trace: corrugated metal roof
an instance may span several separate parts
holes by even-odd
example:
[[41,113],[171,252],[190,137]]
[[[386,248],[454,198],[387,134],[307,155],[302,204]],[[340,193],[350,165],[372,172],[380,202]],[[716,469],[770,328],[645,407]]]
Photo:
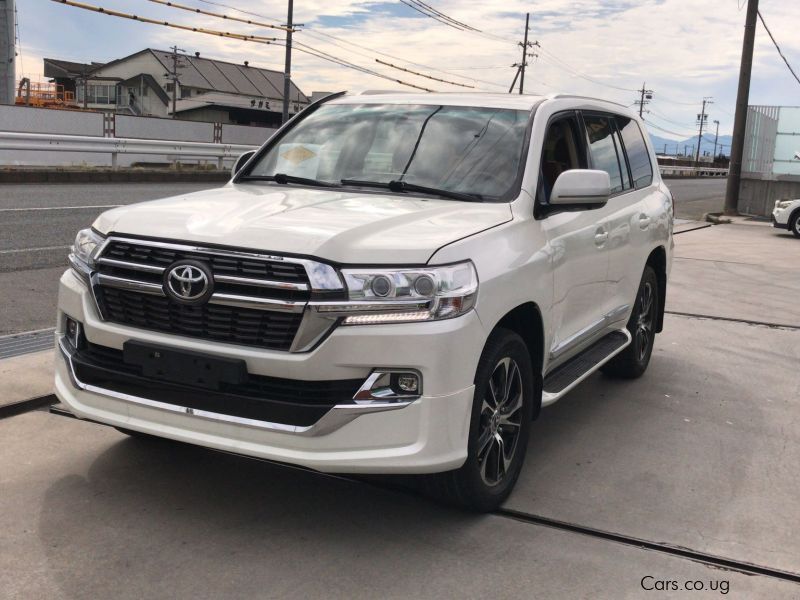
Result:
[[[189,55],[181,55],[181,63],[185,67],[179,70],[179,77],[182,85],[200,89],[238,94],[250,96],[276,97],[283,98],[283,73],[277,71]],[[168,72],[172,67],[172,57],[171,52],[149,49]],[[309,102],[308,97],[292,82],[290,90],[290,99],[296,101],[299,95],[301,102]]]

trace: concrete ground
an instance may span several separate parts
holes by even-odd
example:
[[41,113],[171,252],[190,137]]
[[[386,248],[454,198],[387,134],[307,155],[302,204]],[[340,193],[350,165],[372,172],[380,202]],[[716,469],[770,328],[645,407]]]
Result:
[[[650,370],[638,381],[618,381],[594,375],[562,401],[545,410],[534,426],[525,468],[506,509],[647,541],[649,550],[582,533],[516,521],[503,514],[475,516],[439,506],[419,496],[165,442],[130,439],[112,429],[37,412],[0,420],[0,598],[154,597],[203,598],[231,597],[610,598],[715,597],[725,588],[733,598],[800,598],[800,585],[777,577],[724,570],[659,551],[659,545],[706,553],[761,567],[800,574],[800,368],[800,242],[762,223],[742,220],[678,235],[664,333],[658,336]],[[675,581],[678,589],[666,591],[644,589],[662,580]],[[703,582],[705,593],[683,590],[686,580]]]

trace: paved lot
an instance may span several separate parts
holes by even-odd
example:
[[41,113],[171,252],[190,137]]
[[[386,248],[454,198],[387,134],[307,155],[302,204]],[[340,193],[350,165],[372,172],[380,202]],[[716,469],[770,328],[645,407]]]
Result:
[[675,199],[677,217],[687,219],[701,220],[706,213],[723,211],[727,179],[721,178],[709,178],[707,179],[670,179],[664,181],[672,192]]
[[[686,549],[800,575],[800,522],[797,517],[800,494],[800,270],[800,242],[762,223],[739,219],[733,224],[694,231],[677,236],[665,332],[659,336],[649,372],[639,381],[619,382],[596,375],[544,413],[534,427],[525,470],[505,508],[572,525],[583,533],[512,520],[506,514],[474,516],[438,506],[417,495],[309,473],[166,442],[130,439],[112,429],[37,412],[0,420],[0,597],[38,598],[129,597],[474,597],[613,598],[716,597],[722,591],[645,591],[641,579],[726,585],[733,598],[800,598],[800,584],[769,576],[749,576],[658,551],[659,546]],[[646,541],[647,550],[587,534],[593,529]],[[31,355],[16,366],[19,377],[42,372],[40,355]],[[0,379],[0,394],[11,388],[7,379]]]

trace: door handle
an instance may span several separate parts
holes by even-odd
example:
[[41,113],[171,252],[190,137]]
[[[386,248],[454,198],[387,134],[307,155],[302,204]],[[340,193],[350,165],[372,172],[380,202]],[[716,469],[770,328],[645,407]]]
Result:
[[605,244],[609,236],[608,232],[603,231],[595,234],[594,238],[596,246],[601,246]]
[[639,227],[644,230],[648,228],[651,222],[651,218],[645,214],[641,214],[639,217]]

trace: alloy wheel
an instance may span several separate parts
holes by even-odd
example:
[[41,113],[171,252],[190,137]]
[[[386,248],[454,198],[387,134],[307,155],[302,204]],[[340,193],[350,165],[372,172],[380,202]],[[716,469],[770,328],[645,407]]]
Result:
[[646,358],[650,343],[653,336],[654,314],[654,290],[651,282],[645,282],[642,287],[639,293],[638,303],[639,311],[636,323],[635,337],[637,357],[640,363]]
[[504,480],[510,469],[517,449],[522,422],[523,392],[522,378],[519,366],[514,359],[507,357],[498,361],[489,379],[487,388],[481,407],[477,457],[482,481],[489,486],[496,486]]

